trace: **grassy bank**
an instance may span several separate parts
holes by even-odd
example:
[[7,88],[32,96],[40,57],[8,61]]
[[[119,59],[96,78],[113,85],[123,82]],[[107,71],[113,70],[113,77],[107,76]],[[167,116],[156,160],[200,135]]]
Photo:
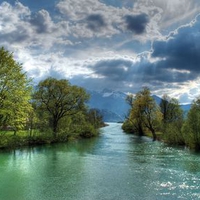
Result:
[[97,130],[90,132],[85,132],[83,131],[79,133],[60,133],[56,136],[58,137],[54,137],[52,133],[48,132],[42,132],[42,133],[38,131],[33,131],[31,135],[29,131],[19,131],[16,135],[12,132],[14,131],[6,131],[0,132],[0,149],[14,149],[23,147],[28,146],[34,146],[47,144],[60,143],[67,142],[70,140],[72,140],[84,138],[89,138],[97,136],[99,133],[99,131]]

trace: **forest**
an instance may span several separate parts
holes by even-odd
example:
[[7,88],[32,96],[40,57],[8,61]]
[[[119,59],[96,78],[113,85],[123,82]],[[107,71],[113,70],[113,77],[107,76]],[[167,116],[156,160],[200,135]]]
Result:
[[127,96],[126,101],[130,106],[130,110],[122,127],[123,130],[128,133],[133,133],[137,135],[142,136],[146,135],[152,137],[153,141],[160,140],[170,145],[181,145],[189,147],[191,149],[199,151],[200,149],[200,98],[198,98],[192,102],[191,108],[188,113],[184,113],[180,105],[178,100],[174,98],[170,98],[168,95],[164,94],[160,103],[158,106],[155,101],[151,95],[150,88],[145,87],[135,95],[131,94]]
[[23,72],[22,65],[16,62],[13,57],[13,54],[1,47],[0,50],[0,148],[14,148],[24,146],[34,145],[59,142],[65,142],[71,139],[92,137],[98,135],[99,129],[100,127],[104,126],[101,114],[95,109],[89,109],[85,103],[89,100],[89,96],[83,88],[69,84],[69,81],[62,79],[60,80],[50,77],[39,82],[37,86],[33,86],[32,80],[28,78],[26,72]]

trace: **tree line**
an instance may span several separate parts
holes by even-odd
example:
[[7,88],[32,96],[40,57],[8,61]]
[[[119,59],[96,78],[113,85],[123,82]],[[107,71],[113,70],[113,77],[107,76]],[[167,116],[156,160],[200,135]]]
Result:
[[122,126],[123,130],[128,133],[133,133],[140,136],[147,135],[151,133],[153,140],[161,140],[169,144],[174,145],[183,145],[187,146],[192,149],[200,150],[200,97],[194,100],[188,113],[185,114],[180,105],[178,100],[174,98],[171,98],[167,95],[163,95],[162,100],[158,106],[155,101],[151,95],[150,88],[145,87],[135,95],[131,94],[127,96],[126,101],[130,105],[130,109],[125,121]]
[[27,76],[26,72],[23,72],[22,65],[14,60],[13,54],[1,47],[0,50],[0,130],[0,148],[25,145],[40,143],[63,141],[67,141],[71,137],[91,137],[98,134],[98,128],[104,125],[102,116],[98,110],[94,109],[89,109],[86,104],[89,99],[89,96],[83,88],[70,84],[69,80],[62,79],[60,80],[50,77],[38,83],[37,87],[33,87],[32,82]]

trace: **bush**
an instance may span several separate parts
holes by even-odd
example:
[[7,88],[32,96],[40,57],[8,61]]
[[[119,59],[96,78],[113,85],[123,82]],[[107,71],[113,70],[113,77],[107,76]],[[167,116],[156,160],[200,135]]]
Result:
[[198,132],[194,132],[196,131],[192,130],[191,126],[186,122],[183,127],[182,129],[183,133],[184,140],[187,146],[191,149],[198,150],[196,151],[200,150],[200,133]]
[[166,143],[174,145],[185,145],[185,143],[183,135],[181,131],[181,127],[176,123],[170,123],[165,126],[164,134],[163,138]]
[[80,134],[79,135],[84,138],[88,138],[92,137],[97,136],[98,132],[97,129],[95,129],[93,125],[89,124],[85,124],[80,131]]
[[122,127],[123,131],[127,133],[134,133],[135,132],[133,126],[130,122],[131,121],[127,120],[123,123]]

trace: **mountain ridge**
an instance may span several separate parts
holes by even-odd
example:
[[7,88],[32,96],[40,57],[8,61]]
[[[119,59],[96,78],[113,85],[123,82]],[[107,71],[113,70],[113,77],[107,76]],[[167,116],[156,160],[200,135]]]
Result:
[[[101,91],[87,90],[87,91],[90,95],[90,99],[88,103],[89,108],[94,108],[99,110],[102,115],[105,122],[115,122],[124,121],[127,116],[130,107],[126,101],[127,94],[123,92],[110,90],[105,88]],[[184,112],[186,113],[190,110],[191,104],[186,104],[184,105],[180,105]],[[162,98],[156,95],[152,95],[152,96],[157,104],[159,105],[162,99]]]

